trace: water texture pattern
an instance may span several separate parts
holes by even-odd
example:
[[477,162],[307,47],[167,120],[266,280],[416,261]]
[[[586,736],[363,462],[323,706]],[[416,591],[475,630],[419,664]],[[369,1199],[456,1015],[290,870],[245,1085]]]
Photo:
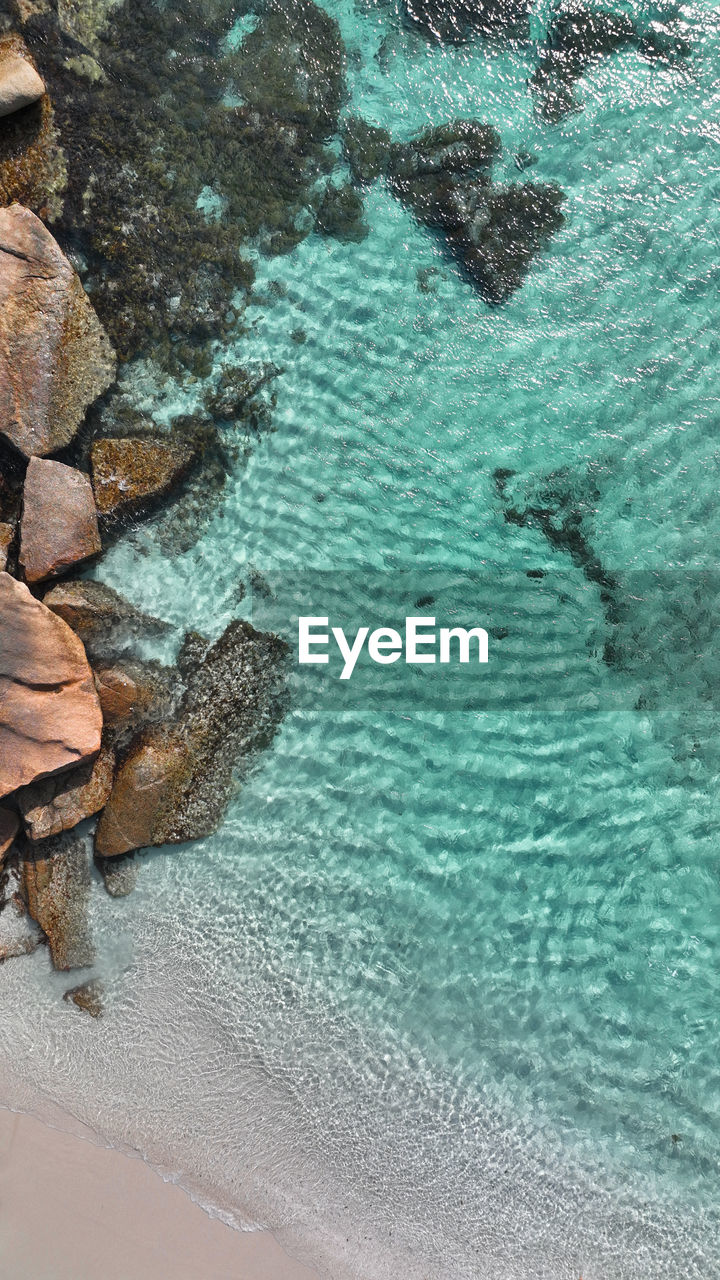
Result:
[[[442,245],[378,180],[363,191],[366,238],[346,243],[313,234],[284,258],[258,258],[255,296],[233,354],[280,365],[273,432],[237,465],[195,548],[169,559],[152,523],[119,542],[101,564],[103,578],[178,628],[218,633],[231,617],[252,613],[251,569],[268,576],[328,570],[329,610],[350,591],[373,611],[372,574],[560,573],[566,585],[536,617],[538,669],[582,670],[622,697],[559,716],[534,707],[463,712],[429,708],[295,708],[213,839],[143,859],[138,890],[118,904],[95,891],[93,925],[109,987],[108,1016],[96,1027],[62,1007],[42,953],[3,971],[0,1061],[10,1103],[42,1110],[54,1102],[92,1124],[103,1139],[138,1150],[236,1223],[266,1222],[334,1276],[509,1280],[706,1280],[720,1270],[718,988],[720,915],[717,715],[712,702],[717,585],[718,489],[717,403],[720,42],[713,8],[636,9],[637,22],[680,14],[694,49],[684,70],[649,63],[630,47],[592,65],[572,90],[583,109],[552,125],[538,118],[528,86],[538,52],[474,39],[457,47],[434,43],[404,24],[395,5],[326,0],[346,43],[352,113],[400,138],[462,115],[490,122],[503,140],[496,179],[518,181],[515,155],[530,153],[532,179],[562,187],[566,221],[505,306],[490,308],[463,278]],[[162,413],[191,407],[197,388],[160,394],[140,365],[125,374],[138,407]],[[643,596],[636,571],[658,572],[659,589]],[[701,668],[684,669],[682,653],[703,654]],[[544,509],[553,523],[510,516]],[[549,14],[531,15],[538,39]]]

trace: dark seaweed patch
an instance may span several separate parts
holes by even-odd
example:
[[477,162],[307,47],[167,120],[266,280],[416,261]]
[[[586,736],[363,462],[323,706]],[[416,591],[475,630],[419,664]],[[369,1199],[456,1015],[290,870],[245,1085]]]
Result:
[[[86,264],[84,283],[121,357],[150,351],[165,365],[192,363],[192,348],[220,335],[237,319],[233,303],[251,288],[254,272],[240,250],[251,239],[268,252],[285,252],[311,231],[314,218],[301,216],[316,205],[315,184],[335,163],[324,144],[335,128],[343,96],[343,51],[337,24],[309,0],[264,6],[255,29],[235,51],[225,41],[234,13],[231,3],[164,8],[127,2],[112,13],[107,33],[98,38],[96,54],[102,77],[91,83],[75,69],[79,46],[61,30],[52,15],[32,18],[21,30],[48,84],[68,172],[59,212],[52,216],[54,233]],[[208,186],[222,200],[223,220],[208,220],[197,200]],[[26,191],[29,205],[47,213],[47,192]],[[0,153],[0,176],[10,162],[9,143]]]
[[574,84],[591,65],[623,48],[635,48],[649,60],[673,65],[690,54],[691,45],[679,30],[656,23],[644,31],[626,14],[574,5],[557,14],[548,32],[539,64],[530,82],[537,99],[538,110],[547,121],[556,122],[570,112],[580,108],[573,91]]

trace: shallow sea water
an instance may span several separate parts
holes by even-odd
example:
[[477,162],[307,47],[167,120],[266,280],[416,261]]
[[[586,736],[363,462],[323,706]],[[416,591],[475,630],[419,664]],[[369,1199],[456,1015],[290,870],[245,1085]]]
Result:
[[[6,968],[0,992],[3,1070],[14,1106],[66,1108],[110,1141],[139,1151],[237,1224],[264,1223],[334,1276],[517,1280],[707,1279],[720,1271],[718,992],[720,911],[717,713],[686,653],[712,641],[718,583],[697,573],[716,567],[718,276],[720,48],[713,9],[683,8],[696,45],[690,75],[649,67],[634,51],[607,59],[580,82],[584,111],[553,127],[536,121],[526,83],[533,57],[475,44],[442,50],[403,28],[392,5],[327,3],[346,39],[352,110],[404,137],[426,124],[470,114],[494,123],[504,140],[498,173],[516,179],[513,152],[533,151],[532,179],[557,181],[567,193],[566,223],[508,305],[491,310],[380,181],[366,193],[367,239],[352,245],[312,236],[285,258],[258,261],[257,300],[236,354],[282,365],[274,427],[238,468],[193,550],[169,559],[150,524],[109,551],[99,576],[177,626],[216,633],[236,614],[262,618],[262,604],[237,595],[250,567],[283,583],[326,570],[329,611],[351,596],[371,610],[399,570],[453,577],[482,568],[513,603],[507,576],[539,568],[563,574],[563,588],[534,614],[527,663],[537,662],[540,705],[461,712],[414,700],[413,687],[386,707],[296,705],[212,840],[143,858],[138,891],[120,903],[94,893],[94,924],[110,1012],[98,1026],[69,1015],[43,954]],[[536,478],[565,466],[579,489],[594,475],[593,549],[610,570],[659,570],[659,591],[632,604],[658,649],[628,683],[602,661],[603,612],[598,590],[536,531],[506,524],[492,477],[499,466]],[[600,691],[599,705],[553,715],[541,702],[549,651],[574,680]],[[172,390],[166,403],[131,369],[138,404],[160,412],[177,407]],[[652,669],[652,699],[640,710],[636,699]]]

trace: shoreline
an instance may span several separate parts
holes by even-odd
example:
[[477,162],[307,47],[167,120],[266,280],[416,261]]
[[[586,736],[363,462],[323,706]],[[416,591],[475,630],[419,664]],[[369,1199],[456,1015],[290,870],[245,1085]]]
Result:
[[239,1231],[207,1213],[178,1183],[166,1181],[143,1159],[49,1125],[34,1116],[0,1107],[0,1248],[4,1280],[99,1280],[156,1280],[161,1274],[184,1280],[320,1280],[320,1274],[288,1254],[269,1230]]

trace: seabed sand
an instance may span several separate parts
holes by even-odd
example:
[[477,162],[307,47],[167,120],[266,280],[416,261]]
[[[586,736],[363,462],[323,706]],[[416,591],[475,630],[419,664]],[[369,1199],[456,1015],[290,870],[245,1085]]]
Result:
[[0,1277],[4,1280],[319,1280],[319,1274],[290,1257],[269,1232],[239,1232],[206,1214],[178,1185],[164,1182],[144,1161],[48,1126],[34,1118],[0,1109]]

